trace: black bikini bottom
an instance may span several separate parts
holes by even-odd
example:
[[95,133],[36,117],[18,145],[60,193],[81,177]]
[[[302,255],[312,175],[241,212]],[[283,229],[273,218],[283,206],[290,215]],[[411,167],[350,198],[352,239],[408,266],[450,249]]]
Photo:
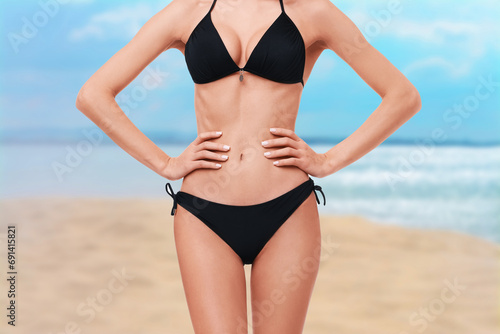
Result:
[[173,199],[173,204],[171,215],[174,215],[178,204],[184,208],[204,223],[223,240],[228,244],[241,259],[244,264],[251,264],[260,252],[275,233],[293,213],[309,196],[313,190],[318,204],[321,203],[315,190],[320,190],[326,206],[326,198],[320,186],[314,184],[313,180],[309,177],[309,179],[291,190],[271,200],[253,205],[230,205],[209,201],[182,191],[174,193],[170,184],[166,183],[166,191]]

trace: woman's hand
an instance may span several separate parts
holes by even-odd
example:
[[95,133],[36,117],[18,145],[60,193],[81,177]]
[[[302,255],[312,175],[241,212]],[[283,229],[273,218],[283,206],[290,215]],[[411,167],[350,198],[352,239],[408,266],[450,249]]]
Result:
[[211,139],[220,137],[223,133],[220,131],[203,132],[190,144],[182,154],[177,157],[170,157],[162,174],[168,179],[173,181],[182,178],[194,170],[203,168],[214,169],[218,169],[222,166],[220,163],[208,160],[223,161],[227,161],[228,157],[227,155],[217,153],[212,151],[228,151],[230,146],[209,141]]
[[[271,133],[277,136],[283,136],[280,138],[267,140],[261,143],[265,148],[276,147],[283,147],[273,151],[268,151],[263,154],[268,158],[275,159],[273,163],[276,167],[291,166],[295,166],[307,173],[315,177],[324,177],[328,175],[328,158],[325,153],[319,154],[315,152],[299,137],[292,130],[281,128],[270,128]],[[286,157],[289,156],[289,158],[281,159],[276,159],[276,158]]]

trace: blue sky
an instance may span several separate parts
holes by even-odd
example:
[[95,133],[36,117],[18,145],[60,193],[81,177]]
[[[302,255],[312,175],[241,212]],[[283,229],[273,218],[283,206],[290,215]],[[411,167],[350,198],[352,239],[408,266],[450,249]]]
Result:
[[[473,1],[399,1],[400,10],[387,20],[381,13],[387,13],[393,1],[331,1],[355,22],[371,43],[408,76],[422,94],[423,109],[392,136],[388,142],[402,140],[413,142],[429,138],[436,128],[446,132],[448,142],[500,142],[500,87],[481,88],[483,81],[500,82],[500,45],[495,37],[500,36],[500,5],[497,1],[483,0]],[[115,53],[128,42],[147,20],[170,1],[117,1],[73,0],[61,5],[56,0],[24,1],[3,1],[0,7],[2,18],[0,116],[0,130],[9,137],[28,137],[37,142],[47,137],[69,138],[82,135],[78,129],[94,127],[92,123],[74,107],[77,92],[86,80]],[[303,138],[319,138],[335,141],[343,139],[359,127],[380,102],[380,98],[332,50],[325,50],[319,59],[304,89],[295,131]],[[151,136],[164,135],[192,140],[196,134],[193,99],[194,88],[182,54],[177,50],[171,49],[161,55],[133,82],[118,97],[119,103],[138,127]],[[152,70],[165,76],[157,88],[141,92],[141,82],[151,77]],[[464,103],[469,111],[466,117],[455,112]],[[135,97],[133,105],[127,103],[123,96],[144,93]],[[476,95],[477,89],[489,95],[479,100]],[[27,29],[32,24],[36,30]]]

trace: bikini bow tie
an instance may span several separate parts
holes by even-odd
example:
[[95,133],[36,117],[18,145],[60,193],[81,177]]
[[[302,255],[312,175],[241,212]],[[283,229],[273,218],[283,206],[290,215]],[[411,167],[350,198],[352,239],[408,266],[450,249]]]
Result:
[[322,187],[318,185],[314,185],[314,192],[316,199],[317,203],[320,204],[320,201],[318,196],[316,192],[318,190],[320,191],[323,197],[324,201],[324,205],[326,205],[326,198],[322,190]]
[[173,198],[173,206],[171,212],[172,217],[175,213],[177,208],[177,200],[176,195],[173,190],[170,184],[171,183],[167,183],[165,187],[166,188],[166,192]]

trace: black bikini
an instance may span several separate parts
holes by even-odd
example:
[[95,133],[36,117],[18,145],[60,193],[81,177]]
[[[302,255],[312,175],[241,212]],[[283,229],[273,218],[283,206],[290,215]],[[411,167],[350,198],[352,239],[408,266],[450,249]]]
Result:
[[[243,81],[243,70],[273,81],[286,84],[301,83],[304,87],[303,76],[305,61],[305,45],[299,30],[285,12],[282,0],[280,0],[282,12],[264,34],[252,52],[245,66],[241,68],[234,62],[212,22],[210,13],[215,4],[214,0],[210,10],[194,29],[185,46],[185,57],[188,68],[194,82],[200,84],[212,82],[236,72],[240,71],[240,81]],[[182,191],[174,193],[170,184],[166,183],[166,191],[174,199],[171,215],[175,215],[177,205],[180,205],[204,223],[233,249],[240,258],[243,264],[252,264],[259,253],[276,232],[305,200],[314,192],[318,204],[321,204],[315,190],[320,190],[326,206],[326,199],[320,186],[314,184],[310,176],[308,180],[274,199],[253,205],[230,205],[207,200]]]
[[315,190],[320,190],[326,206],[326,198],[320,186],[315,184],[309,176],[309,179],[296,187],[277,197],[268,201],[251,205],[228,205],[207,200],[182,191],[174,193],[170,184],[166,183],[166,191],[173,199],[173,204],[171,215],[175,214],[178,204],[184,208],[204,223],[233,249],[240,258],[244,264],[251,264],[266,244],[276,232],[302,203],[307,199],[313,190],[318,204],[321,204]]
[[185,46],[185,60],[191,76],[194,82],[200,84],[212,82],[236,72],[240,71],[240,81],[243,81],[243,70],[276,82],[288,84],[301,83],[304,87],[303,76],[306,54],[304,40],[295,24],[285,12],[282,0],[280,0],[281,13],[264,34],[253,50],[245,66],[240,68],[231,57],[211,19],[211,12],[217,0],[214,0],[208,12],[193,30]]

